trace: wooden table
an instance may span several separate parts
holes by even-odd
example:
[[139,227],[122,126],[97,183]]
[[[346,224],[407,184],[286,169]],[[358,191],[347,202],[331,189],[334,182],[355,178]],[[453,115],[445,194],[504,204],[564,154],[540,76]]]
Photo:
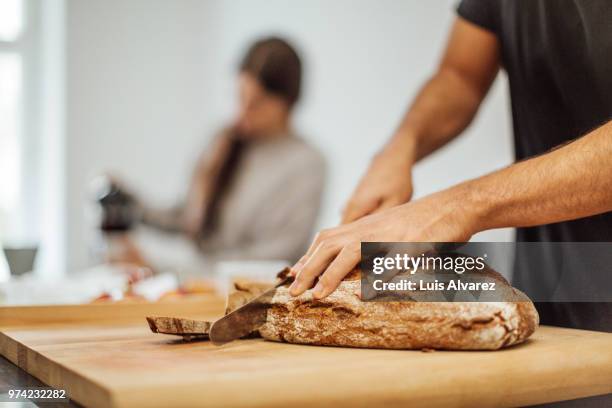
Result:
[[[145,320],[112,324],[86,321],[31,327],[27,325],[2,329],[0,336],[0,352],[17,365],[49,385],[67,390],[71,398],[87,406],[100,407],[145,406],[235,406],[239,407],[314,406],[458,406],[519,406],[612,393],[612,334],[548,327],[541,327],[527,343],[509,349],[492,352],[432,352],[353,349],[280,344],[259,339],[241,340],[217,348],[208,342],[184,343],[174,337],[150,333]],[[222,304],[200,308],[202,319],[221,312]],[[187,308],[183,314],[193,316]]]

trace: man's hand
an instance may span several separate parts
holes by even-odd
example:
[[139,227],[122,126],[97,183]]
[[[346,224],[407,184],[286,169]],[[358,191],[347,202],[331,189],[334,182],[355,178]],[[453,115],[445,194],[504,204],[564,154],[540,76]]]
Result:
[[388,151],[383,151],[375,157],[344,209],[342,217],[342,225],[354,221],[364,216],[378,212],[408,202],[412,195],[413,191],[411,175],[412,159],[407,155],[403,155]]
[[296,278],[290,289],[293,296],[299,295],[312,286],[316,278],[320,277],[314,292],[315,298],[322,298],[333,292],[345,275],[357,265],[360,259],[360,242],[466,242],[475,233],[489,229],[511,227],[525,227],[548,224],[581,218],[612,211],[612,125],[611,121],[581,138],[547,153],[512,165],[482,177],[458,185],[415,201],[367,216],[358,221],[320,232],[307,252],[291,270]]
[[292,271],[296,278],[289,291],[292,295],[297,296],[311,287],[318,276],[319,280],[314,290],[314,298],[324,298],[335,290],[341,281],[360,261],[361,242],[374,241],[403,242],[465,242],[477,231],[478,207],[470,205],[468,195],[461,187],[457,187],[362,218],[358,221],[320,232],[305,255],[293,266]]
[[435,73],[420,91],[396,132],[382,152],[377,155],[346,206],[342,218],[343,223],[351,222],[365,216],[409,201],[412,194],[411,169],[416,162],[443,146],[461,133],[469,124],[476,113],[499,69],[499,43],[495,34],[457,17],[450,34],[446,49]]

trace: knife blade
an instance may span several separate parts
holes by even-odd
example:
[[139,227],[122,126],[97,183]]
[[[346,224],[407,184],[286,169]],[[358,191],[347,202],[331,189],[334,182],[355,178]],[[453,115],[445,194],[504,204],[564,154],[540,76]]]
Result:
[[227,343],[245,336],[257,329],[265,323],[269,307],[272,299],[278,288],[293,281],[295,277],[287,276],[277,284],[249,302],[226,315],[213,323],[210,329],[209,336],[210,340],[216,345],[221,345]]

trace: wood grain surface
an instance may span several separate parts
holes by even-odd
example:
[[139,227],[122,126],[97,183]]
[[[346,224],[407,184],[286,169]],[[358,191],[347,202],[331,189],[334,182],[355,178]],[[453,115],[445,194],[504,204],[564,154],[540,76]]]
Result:
[[35,327],[45,325],[58,325],[87,323],[104,324],[113,324],[140,321],[147,316],[179,316],[183,317],[200,316],[204,314],[211,316],[220,316],[224,313],[225,301],[223,297],[207,294],[194,294],[175,299],[153,302],[113,303],[98,303],[78,305],[32,306],[10,306],[0,307],[0,329],[11,327]]
[[[241,340],[219,347],[205,341],[185,344],[176,337],[150,333],[146,320],[127,325],[93,324],[89,322],[60,326],[4,329],[0,335],[0,352],[10,360],[49,385],[67,390],[70,397],[86,406],[98,407],[229,406],[243,407],[358,406],[447,406],[466,407],[521,406],[608,393],[612,392],[612,334],[547,327],[541,327],[527,343],[504,350],[488,352],[432,352],[352,349],[281,344],[257,339]],[[211,313],[203,313],[201,319],[212,318]]]

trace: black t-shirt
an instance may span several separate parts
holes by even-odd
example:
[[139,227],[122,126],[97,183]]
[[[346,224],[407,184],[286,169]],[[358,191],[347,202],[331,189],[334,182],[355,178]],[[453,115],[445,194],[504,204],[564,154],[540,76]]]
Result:
[[[497,34],[501,47],[502,64],[509,77],[515,146],[515,158],[519,160],[543,153],[585,134],[612,119],[612,0],[462,0],[456,10],[461,18]],[[612,212],[572,221],[517,229],[517,240],[527,242],[577,242],[612,241]],[[556,305],[546,306],[551,311],[541,310],[542,320],[547,323],[578,327],[597,328],[612,331],[612,307],[589,305]],[[542,281],[536,281],[538,272],[528,265],[515,265],[515,284],[527,292]],[[587,316],[594,311],[607,321],[593,320]],[[555,263],[554,254],[549,254],[548,261]],[[584,313],[576,311],[584,308]]]

